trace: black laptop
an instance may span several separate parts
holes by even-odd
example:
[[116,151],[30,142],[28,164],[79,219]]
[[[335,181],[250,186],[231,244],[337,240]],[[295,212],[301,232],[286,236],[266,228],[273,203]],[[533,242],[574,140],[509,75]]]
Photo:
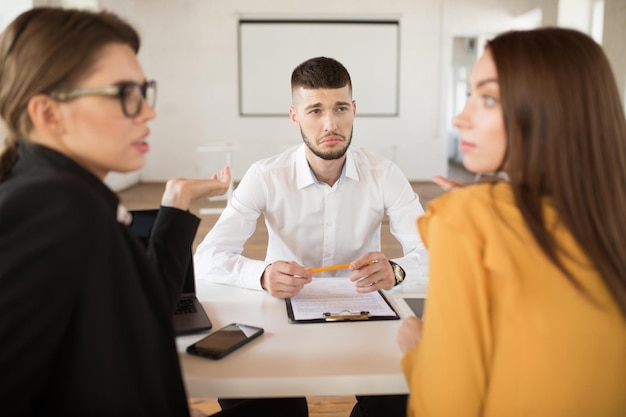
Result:
[[[183,289],[173,319],[176,335],[180,335],[206,331],[212,328],[212,324],[201,304],[196,296],[195,287],[195,279],[192,254],[191,247],[189,265],[186,274]],[[147,246],[151,231],[158,213],[158,209],[149,209],[147,210],[136,210],[130,211],[133,217],[133,221],[130,227],[133,233]]]

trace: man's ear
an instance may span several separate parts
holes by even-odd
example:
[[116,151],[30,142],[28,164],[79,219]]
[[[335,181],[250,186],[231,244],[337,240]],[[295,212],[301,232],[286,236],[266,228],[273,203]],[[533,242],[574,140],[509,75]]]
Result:
[[299,125],[297,114],[294,107],[292,105],[289,110],[289,114],[291,122],[296,125]]
[[49,134],[56,135],[63,131],[62,115],[60,110],[59,103],[48,96],[41,94],[39,94],[34,96],[29,100],[27,108],[28,113],[34,128],[35,129]]

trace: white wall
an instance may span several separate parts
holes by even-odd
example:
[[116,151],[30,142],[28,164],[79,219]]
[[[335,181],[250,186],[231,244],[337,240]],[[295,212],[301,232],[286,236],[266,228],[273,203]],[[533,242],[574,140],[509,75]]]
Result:
[[[232,142],[240,148],[234,155],[233,168],[234,179],[239,179],[251,163],[260,158],[272,155],[291,145],[301,142],[298,130],[289,122],[285,108],[285,117],[239,117],[238,110],[237,22],[240,17],[295,18],[368,18],[397,18],[400,22],[400,113],[398,117],[358,117],[355,122],[354,143],[367,147],[395,160],[410,180],[425,180],[447,171],[447,131],[450,127],[447,97],[451,77],[453,36],[475,36],[482,40],[495,33],[516,27],[515,17],[541,6],[542,25],[557,25],[559,0],[354,0],[306,2],[283,0],[100,0],[101,8],[111,10],[125,17],[139,29],[144,41],[139,57],[148,77],[158,80],[157,118],[152,124],[151,151],[140,178],[144,181],[160,181],[174,176],[203,177],[217,171],[225,163],[223,154],[197,154],[196,147],[212,142]],[[622,43],[624,27],[624,0],[606,0],[608,25],[618,36],[609,34],[607,42],[615,52],[614,64],[626,68]],[[34,0],[35,4],[59,5],[60,0]],[[354,85],[354,98],[359,101],[359,85]],[[121,185],[127,183],[127,176],[116,182]],[[623,91],[625,71],[621,70]],[[290,88],[286,78],[284,88]]]
[[559,0],[511,0],[511,10],[516,16],[537,8],[541,8],[542,14],[542,26],[556,26],[559,18]]
[[[503,28],[503,22],[510,22],[513,16],[497,0],[446,0],[439,2],[424,0],[365,1],[361,0],[322,0],[312,3],[287,0],[100,0],[101,7],[112,10],[128,18],[141,31],[143,42],[140,58],[148,77],[158,79],[157,118],[152,124],[151,149],[147,164],[140,174],[143,181],[163,180],[173,176],[203,177],[217,171],[225,162],[222,154],[196,154],[197,147],[212,141],[231,141],[240,148],[234,155],[233,167],[234,178],[239,179],[251,163],[262,157],[273,155],[290,145],[302,142],[298,130],[288,120],[286,107],[284,117],[262,118],[238,116],[237,23],[240,17],[296,18],[370,18],[391,17],[399,19],[401,36],[400,91],[400,113],[398,117],[357,117],[353,143],[370,148],[395,160],[411,180],[426,180],[437,174],[445,174],[447,170],[447,147],[444,139],[447,122],[443,114],[445,107],[445,80],[449,73],[450,54],[453,34],[461,32],[495,32]],[[354,85],[354,95],[358,107],[359,85]],[[289,79],[285,79],[284,88],[289,89]]]
[[614,71],[620,92],[626,109],[626,12],[626,0],[605,0],[604,10],[605,14],[604,24],[603,43],[604,48],[608,56]]
[[[454,66],[464,66],[468,74],[473,66],[473,61],[483,52],[485,41],[497,33],[515,28],[516,23],[515,14],[505,2],[494,0],[486,0],[478,1],[446,0],[443,4],[443,22],[440,37],[442,41],[440,56],[443,75],[440,87],[440,97],[442,97],[441,124],[445,131],[447,155],[453,156],[457,162],[462,160],[462,155],[458,150],[458,133],[451,122],[455,114],[463,107],[455,109],[452,105],[454,98],[453,88],[456,82],[453,71]],[[463,65],[459,62],[454,62],[454,38],[469,37],[476,38],[474,59],[465,59]]]
[[4,30],[5,27],[16,17],[24,11],[30,9],[33,5],[32,0],[2,0],[2,4],[0,7],[0,31]]
[[589,33],[591,21],[591,13],[592,9],[590,0],[560,0],[559,4],[558,23],[559,26],[572,28],[587,33]]
[[[289,121],[287,107],[283,118],[239,117],[238,110],[237,22],[239,17],[290,17],[313,18],[393,15],[401,18],[401,73],[400,118],[357,118],[354,142],[391,156],[392,145],[397,145],[408,176],[418,177],[445,170],[445,159],[437,141],[437,100],[424,100],[419,98],[414,78],[428,78],[430,82],[421,87],[421,94],[437,98],[440,79],[437,42],[426,41],[439,31],[439,8],[431,2],[399,1],[389,4],[365,4],[360,0],[342,1],[321,1],[311,4],[287,0],[269,1],[216,1],[188,0],[177,2],[162,0],[135,0],[130,20],[139,27],[145,43],[139,56],[147,73],[159,81],[158,111],[160,118],[153,123],[152,148],[148,163],[142,172],[143,180],[160,180],[173,176],[206,176],[219,169],[224,162],[223,155],[195,154],[196,147],[214,141],[231,141],[241,149],[234,154],[233,169],[234,178],[239,179],[254,160],[277,153],[289,145],[301,142],[298,130]],[[124,0],[102,1],[103,6],[119,10],[119,3],[129,4]],[[414,52],[421,49],[427,66],[420,66],[420,56]],[[416,9],[417,4],[421,13],[406,13],[406,9]],[[358,103],[358,85],[354,85],[354,96]],[[289,79],[285,79],[284,88],[289,91]]]

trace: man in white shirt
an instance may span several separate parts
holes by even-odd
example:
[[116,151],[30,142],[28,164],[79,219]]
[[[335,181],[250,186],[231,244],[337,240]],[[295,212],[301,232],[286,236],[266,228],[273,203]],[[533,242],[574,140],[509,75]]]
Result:
[[[293,296],[313,278],[310,269],[350,262],[349,269],[325,272],[325,276],[350,275],[357,292],[370,292],[382,289],[389,290],[404,280],[425,280],[426,251],[417,232],[416,219],[424,212],[418,197],[398,167],[390,161],[354,146],[350,146],[356,109],[350,77],[343,65],[332,59],[320,57],[303,62],[292,72],[292,105],[289,118],[300,130],[304,143],[275,156],[254,163],[245,174],[228,205],[213,228],[198,247],[195,256],[196,279],[267,291],[274,297],[285,298]],[[352,415],[396,415],[386,400],[391,398],[398,405],[398,415],[406,414],[406,396],[386,396],[382,397],[357,397],[359,401]],[[265,260],[254,260],[242,256],[244,244],[253,233],[260,214],[265,216],[269,239]],[[389,260],[381,250],[381,226],[385,214],[389,217],[390,231],[403,247],[403,257]]]

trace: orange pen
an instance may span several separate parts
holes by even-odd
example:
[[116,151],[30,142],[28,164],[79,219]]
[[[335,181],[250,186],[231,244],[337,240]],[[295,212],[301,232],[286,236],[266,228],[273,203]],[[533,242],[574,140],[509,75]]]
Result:
[[[316,273],[334,270],[348,268],[350,265],[350,263],[345,263],[347,264],[342,264],[324,267],[312,269],[311,270],[312,273]],[[378,259],[374,259],[374,260],[368,262],[368,264],[371,264],[378,263]]]
[[311,273],[316,273],[328,271],[333,270],[348,268],[350,265],[349,263],[345,264],[341,264],[332,266],[330,266],[319,268],[311,269]]

